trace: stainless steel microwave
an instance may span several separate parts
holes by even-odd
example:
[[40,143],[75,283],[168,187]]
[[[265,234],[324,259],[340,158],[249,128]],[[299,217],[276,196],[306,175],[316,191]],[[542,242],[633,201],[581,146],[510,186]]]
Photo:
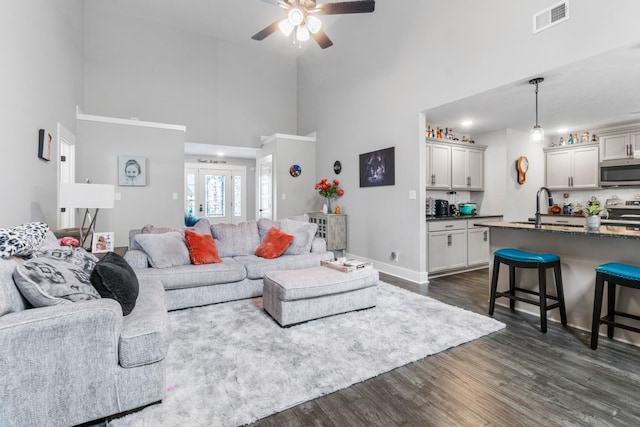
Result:
[[611,186],[640,186],[640,159],[633,159],[610,160],[604,161],[599,163],[599,171],[600,185],[604,187]]

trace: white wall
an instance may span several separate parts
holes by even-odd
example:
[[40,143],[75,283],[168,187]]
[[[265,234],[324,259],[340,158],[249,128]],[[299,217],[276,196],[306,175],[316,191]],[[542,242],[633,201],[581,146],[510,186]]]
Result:
[[[425,269],[425,224],[420,205],[424,203],[424,192],[419,187],[424,169],[422,158],[419,112],[508,83],[525,79],[553,68],[640,40],[640,28],[634,22],[640,11],[640,3],[633,0],[616,2],[616,8],[607,7],[602,0],[571,1],[571,20],[536,35],[532,35],[532,15],[555,1],[526,1],[494,0],[488,3],[471,0],[460,0],[455,2],[413,2],[405,7],[399,7],[393,2],[377,2],[374,14],[346,16],[326,31],[336,44],[328,50],[308,49],[298,60],[298,129],[300,133],[317,130],[317,170],[323,170],[337,158],[341,158],[344,168],[342,179],[346,192],[342,202],[350,214],[348,230],[349,253],[385,263],[391,250],[402,248],[398,267],[406,269],[412,278]],[[390,146],[396,146],[396,186],[359,189],[357,175],[357,154]],[[536,203],[528,190],[538,184],[531,171],[527,176],[531,181],[524,192],[515,188],[487,188],[486,192],[500,192],[492,200],[517,196],[527,203]],[[508,141],[509,147],[501,148],[507,168],[512,168],[513,156],[523,150],[510,146],[524,142]],[[409,200],[408,190],[417,190],[419,200]],[[507,207],[504,213],[513,216]]]
[[[149,224],[157,226],[178,227],[184,226],[184,132],[180,131],[145,127],[87,121],[78,121],[77,163],[77,182],[85,182],[88,178],[94,183],[115,185],[115,192],[120,194],[122,200],[116,200],[114,208],[101,210],[98,215],[96,232],[115,232],[115,246],[128,246],[128,231]],[[146,157],[146,186],[141,187],[118,186],[118,156],[127,156]]]
[[269,135],[277,132],[296,133],[296,64],[294,58],[279,57],[267,52],[257,44],[251,47],[242,47],[155,23],[126,17],[108,0],[92,0],[86,2],[86,94],[85,113],[105,116],[131,118],[166,123],[179,123],[187,126],[186,142],[241,146],[259,148],[261,135]]
[[61,122],[70,132],[75,132],[75,106],[83,99],[83,64],[82,51],[84,2],[80,0],[53,2],[49,0],[12,0],[2,2],[2,12],[0,16],[0,51],[3,55],[0,70],[0,127],[2,135],[0,146],[3,179],[0,185],[0,198],[2,205],[0,212],[0,228],[14,226],[28,221],[41,220],[47,222],[53,230],[57,228],[57,146],[53,143],[51,161],[47,162],[37,158],[38,146],[38,129],[48,129],[55,140],[57,123]]

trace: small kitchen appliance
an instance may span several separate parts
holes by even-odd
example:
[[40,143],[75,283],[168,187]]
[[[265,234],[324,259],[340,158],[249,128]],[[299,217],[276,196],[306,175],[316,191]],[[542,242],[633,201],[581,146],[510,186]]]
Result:
[[448,216],[449,214],[449,203],[447,200],[441,199],[436,199],[435,202],[435,216]]

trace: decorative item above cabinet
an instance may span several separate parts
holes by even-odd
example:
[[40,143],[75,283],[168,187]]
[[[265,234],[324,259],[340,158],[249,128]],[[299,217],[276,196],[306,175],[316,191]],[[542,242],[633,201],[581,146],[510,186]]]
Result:
[[453,142],[430,138],[426,138],[426,189],[448,190],[453,189],[457,190],[484,191],[484,152],[487,147],[483,145]]

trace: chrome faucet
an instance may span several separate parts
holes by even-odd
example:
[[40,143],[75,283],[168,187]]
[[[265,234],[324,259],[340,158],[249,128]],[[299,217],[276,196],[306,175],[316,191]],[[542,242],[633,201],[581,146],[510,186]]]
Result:
[[548,203],[549,207],[553,206],[553,199],[551,193],[549,189],[545,187],[540,187],[540,188],[537,192],[536,199],[536,203],[535,224],[535,228],[541,228],[541,224],[540,201],[540,195],[543,190],[547,192],[548,199]]

